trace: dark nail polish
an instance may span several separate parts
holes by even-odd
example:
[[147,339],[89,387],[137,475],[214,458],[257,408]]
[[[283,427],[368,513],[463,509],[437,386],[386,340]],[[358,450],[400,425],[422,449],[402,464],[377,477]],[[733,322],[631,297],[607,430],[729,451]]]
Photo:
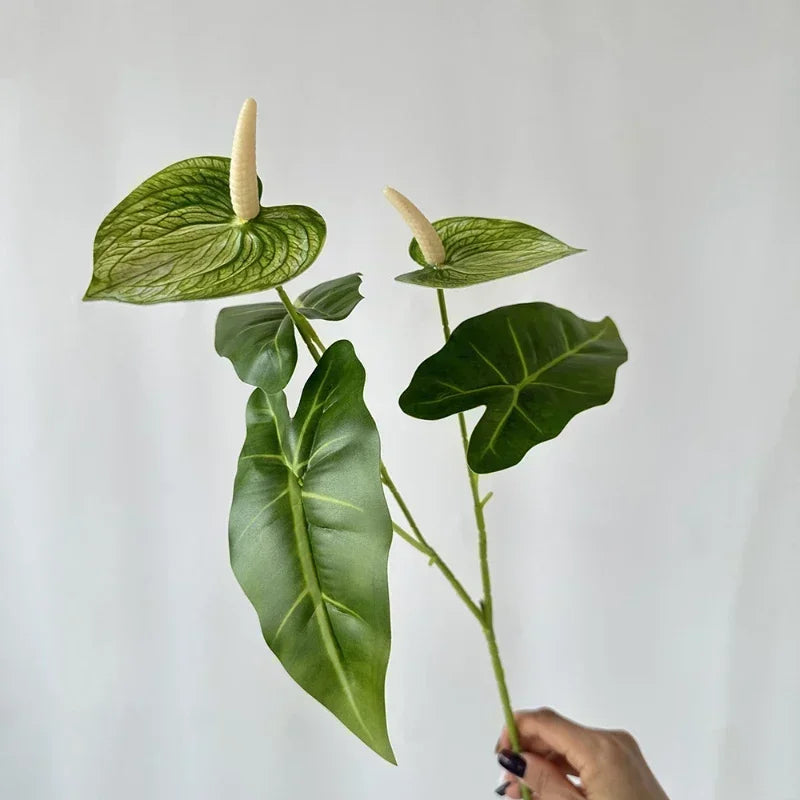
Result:
[[514,753],[509,750],[501,750],[497,757],[500,765],[509,772],[518,777],[523,777],[527,766],[525,760],[519,755]]
[[507,781],[499,785],[495,790],[496,795],[505,796],[507,789],[511,786],[511,781]]

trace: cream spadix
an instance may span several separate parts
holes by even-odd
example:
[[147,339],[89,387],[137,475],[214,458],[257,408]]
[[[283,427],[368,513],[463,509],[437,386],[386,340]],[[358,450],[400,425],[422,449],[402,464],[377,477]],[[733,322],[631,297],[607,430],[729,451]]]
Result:
[[445,250],[441,239],[431,223],[417,207],[406,197],[395,189],[387,186],[383,191],[388,200],[400,214],[410,229],[419,246],[425,260],[429,265],[437,267],[445,263]]
[[255,218],[260,212],[256,166],[256,124],[257,108],[254,98],[248,98],[244,103],[239,114],[233,140],[230,168],[230,195],[233,209],[239,219],[245,221]]

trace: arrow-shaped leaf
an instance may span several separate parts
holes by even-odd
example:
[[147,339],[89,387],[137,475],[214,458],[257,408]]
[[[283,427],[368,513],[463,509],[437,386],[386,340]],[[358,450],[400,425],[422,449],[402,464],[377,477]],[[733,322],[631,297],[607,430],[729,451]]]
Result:
[[172,165],[147,179],[108,214],[95,236],[93,277],[84,299],[108,299],[140,304],[219,297],[268,289],[285,283],[308,268],[315,260],[326,238],[325,222],[314,209],[297,205],[262,208],[254,219],[244,222],[238,219],[231,205],[229,183],[230,158],[210,156],[189,159]]
[[445,251],[445,262],[436,268],[427,265],[416,240],[412,240],[409,250],[411,256],[423,269],[400,275],[398,281],[436,288],[456,288],[468,286],[531,270],[556,260],[583,251],[569,246],[540,230],[524,223],[509,220],[474,217],[453,217],[436,221],[432,224],[442,241]]
[[401,408],[409,415],[423,419],[438,419],[479,406],[487,407],[469,439],[468,464],[477,473],[489,473],[517,464],[533,446],[557,436],[573,416],[584,410],[607,402],[613,394],[616,370],[628,357],[613,321],[608,317],[598,322],[585,321],[566,310],[544,303],[528,303],[499,308],[466,321],[455,329],[445,346],[420,365],[400,399]]
[[305,386],[296,415],[291,420],[283,393],[269,395],[258,389],[251,395],[247,412],[247,436],[239,461],[230,520],[231,563],[237,578],[258,613],[265,640],[292,677],[377,753],[395,763],[386,728],[384,686],[390,644],[387,563],[392,527],[379,477],[379,435],[363,401],[364,371],[349,342],[340,340],[327,350]]
[[[216,353],[230,359],[240,379],[269,393],[281,391],[291,379],[297,360],[297,349],[292,322],[284,306],[277,302],[272,302],[222,308],[217,319],[215,341]],[[296,302],[298,311],[308,318],[336,321],[346,318],[362,298],[359,291],[361,276],[356,273],[327,281],[301,294]]]

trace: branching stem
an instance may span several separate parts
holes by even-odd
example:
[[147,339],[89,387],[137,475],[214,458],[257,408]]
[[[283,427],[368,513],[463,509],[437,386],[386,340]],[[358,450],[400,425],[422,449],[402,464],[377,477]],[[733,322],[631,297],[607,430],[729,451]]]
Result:
[[[493,494],[489,492],[483,499],[480,495],[479,476],[469,466],[468,457],[469,439],[464,412],[458,412],[458,421],[473,503],[475,520],[478,532],[479,555],[483,596],[481,607],[483,614],[482,630],[485,636],[503,710],[510,742],[514,752],[520,752],[520,744],[507,684],[494,629],[492,592],[488,556],[487,534],[484,507]],[[451,332],[444,290],[437,288],[437,297],[445,343],[450,337]],[[523,785],[522,792],[524,800],[530,800],[530,791]]]
[[[411,529],[412,533],[408,532],[393,521],[393,531],[428,558],[431,563],[437,566],[440,571],[469,610],[483,626],[484,617],[480,608],[435,549],[431,546],[423,535],[404,499],[391,478],[385,465],[381,460],[380,467],[381,481],[388,489]],[[296,308],[283,288],[279,286],[276,291],[315,361],[318,362],[325,347],[311,324]]]
[[297,309],[281,285],[276,290],[283,304],[306,345],[315,362],[319,362],[322,353],[325,349],[316,333],[308,321]]
[[[385,464],[381,461],[380,468],[381,480],[391,494],[411,529],[411,534],[393,520],[393,529],[395,533],[435,564],[468,609],[478,621],[485,637],[504,714],[510,742],[515,752],[520,752],[520,745],[502,662],[500,658],[493,621],[493,606],[489,566],[486,524],[483,510],[492,495],[491,491],[481,499],[479,487],[479,477],[466,463],[478,534],[481,576],[483,595],[480,605],[475,602],[438,553],[426,540],[406,503],[389,474]],[[282,287],[276,287],[280,298],[313,358],[318,362],[325,347],[311,324],[296,308]],[[445,342],[449,339],[451,333],[444,291],[437,288],[437,297]],[[458,413],[458,419],[465,459],[468,455],[468,435],[464,413]],[[530,800],[530,793],[527,787],[522,786],[522,792],[524,800]]]

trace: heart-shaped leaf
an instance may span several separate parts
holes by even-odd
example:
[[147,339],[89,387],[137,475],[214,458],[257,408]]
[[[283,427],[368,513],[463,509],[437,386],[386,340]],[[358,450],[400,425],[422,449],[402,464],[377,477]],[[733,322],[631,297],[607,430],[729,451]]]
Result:
[[257,388],[251,396],[247,412],[247,433],[236,476],[229,530],[231,561],[236,577],[256,609],[267,644],[299,685],[333,712],[354,733],[388,761],[395,762],[386,727],[384,684],[390,644],[387,561],[393,529],[379,477],[379,441],[376,427],[363,401],[364,371],[349,341],[340,341],[329,347],[304,387],[296,415],[290,418],[283,392],[270,395]]
[[416,240],[412,240],[409,250],[411,256],[423,269],[400,275],[395,280],[435,288],[456,288],[468,286],[531,270],[567,256],[584,251],[569,246],[540,230],[524,223],[509,220],[474,217],[453,217],[435,221],[433,226],[442,240],[445,250],[445,262],[435,269],[427,265]]
[[310,267],[321,249],[327,232],[323,218],[311,208],[296,205],[262,208],[257,218],[244,222],[237,218],[230,202],[229,183],[230,158],[211,156],[190,159],[173,164],[145,181],[110,212],[99,228],[94,243],[94,272],[85,300],[109,299],[140,304],[219,297],[263,290],[283,284]]
[[443,348],[420,364],[399,403],[408,415],[423,419],[438,419],[479,406],[487,407],[469,439],[468,460],[472,470],[479,473],[493,472],[517,464],[533,446],[557,436],[573,416],[584,410],[607,402],[613,394],[616,370],[627,358],[627,351],[612,320],[608,317],[598,322],[585,321],[565,309],[539,302],[502,307],[467,320],[456,328]]
[[[272,302],[229,307],[221,310],[216,323],[215,347],[218,354],[230,359],[240,379],[269,393],[281,391],[291,379],[297,360],[297,348],[291,319],[282,303]],[[362,277],[356,273],[325,282],[301,294],[296,303],[299,312],[309,318],[336,321],[346,318],[362,298],[359,289]]]

